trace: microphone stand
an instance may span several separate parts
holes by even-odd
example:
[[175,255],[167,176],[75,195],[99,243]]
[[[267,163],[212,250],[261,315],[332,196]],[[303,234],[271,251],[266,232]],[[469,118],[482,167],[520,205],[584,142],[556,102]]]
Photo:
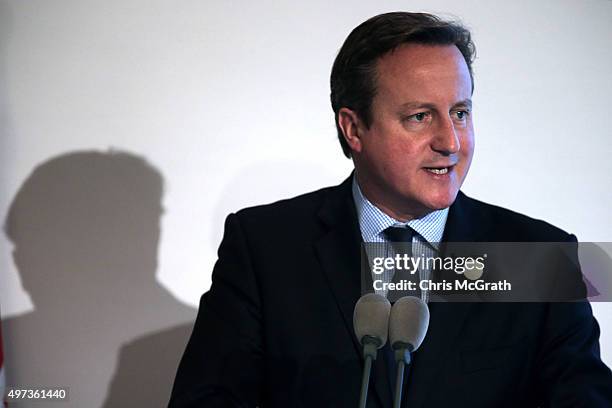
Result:
[[381,340],[375,337],[366,335],[362,339],[364,362],[361,390],[359,404],[359,408],[365,408],[366,406],[370,375],[371,371],[372,363],[376,358],[378,349],[381,345]]
[[411,352],[413,348],[411,344],[402,342],[397,342],[393,344],[393,348],[395,351],[395,359],[397,363],[397,370],[395,390],[394,400],[393,404],[393,408],[401,408],[402,397],[403,391],[404,375],[405,367],[410,364],[411,360]]

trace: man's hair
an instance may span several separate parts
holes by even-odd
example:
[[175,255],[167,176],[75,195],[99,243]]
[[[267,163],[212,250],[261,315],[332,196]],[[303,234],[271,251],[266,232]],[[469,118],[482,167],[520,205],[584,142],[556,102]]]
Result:
[[372,17],[355,28],[346,39],[333,64],[330,81],[331,89],[331,100],[339,140],[345,156],[350,158],[351,152],[339,125],[339,111],[343,106],[355,111],[368,129],[371,123],[371,105],[376,92],[376,65],[379,58],[406,43],[413,43],[429,45],[455,45],[463,56],[467,64],[473,88],[472,62],[475,56],[475,49],[469,30],[457,22],[445,21],[436,16],[425,13],[392,12]]

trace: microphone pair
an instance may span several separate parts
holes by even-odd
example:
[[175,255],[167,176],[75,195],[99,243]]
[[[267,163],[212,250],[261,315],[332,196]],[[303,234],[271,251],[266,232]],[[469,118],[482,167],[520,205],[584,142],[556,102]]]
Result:
[[377,353],[389,340],[397,366],[396,384],[393,408],[399,408],[401,404],[404,371],[406,365],[410,364],[411,354],[419,348],[425,337],[429,323],[429,310],[426,304],[419,298],[411,296],[406,296],[399,299],[392,306],[386,297],[373,293],[368,293],[360,298],[355,305],[353,323],[356,336],[363,348],[364,367],[359,407],[365,408],[372,362],[376,359]]

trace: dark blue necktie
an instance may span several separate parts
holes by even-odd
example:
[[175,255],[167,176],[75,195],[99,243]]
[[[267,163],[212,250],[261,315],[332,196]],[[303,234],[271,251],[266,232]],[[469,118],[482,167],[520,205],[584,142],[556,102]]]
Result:
[[[412,258],[412,244],[413,238],[416,233],[413,229],[407,226],[401,227],[392,226],[384,230],[385,237],[390,243],[393,249],[394,256],[399,255],[403,258],[405,256]],[[388,297],[391,303],[404,296],[413,296],[420,297],[420,291],[418,288],[419,280],[419,272],[403,269],[396,269],[392,281],[394,284],[404,280],[412,282],[416,286],[416,290],[389,291]]]
[[[401,227],[392,226],[383,231],[384,237],[392,244],[394,254],[406,255],[412,258],[412,241],[416,231],[407,226]],[[391,391],[393,394],[394,390],[397,369],[397,365],[395,361],[394,354],[389,342],[383,348],[383,353],[386,360]],[[403,279],[408,279],[418,284],[419,278],[418,271],[412,274],[404,270],[396,270],[393,277],[393,282],[399,282]],[[388,293],[388,298],[392,303],[401,297],[410,295],[420,297],[420,290],[415,291],[394,291]]]
[[392,226],[385,229],[383,233],[388,241],[394,243],[412,243],[413,238],[415,234],[414,230],[408,226]]

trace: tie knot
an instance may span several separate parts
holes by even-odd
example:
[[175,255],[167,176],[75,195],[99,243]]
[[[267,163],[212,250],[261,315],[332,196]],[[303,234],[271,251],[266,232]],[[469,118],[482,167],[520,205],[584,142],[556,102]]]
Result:
[[383,232],[386,238],[391,242],[412,242],[415,232],[413,229],[408,226],[401,226],[403,227],[395,226],[391,226],[384,230]]

